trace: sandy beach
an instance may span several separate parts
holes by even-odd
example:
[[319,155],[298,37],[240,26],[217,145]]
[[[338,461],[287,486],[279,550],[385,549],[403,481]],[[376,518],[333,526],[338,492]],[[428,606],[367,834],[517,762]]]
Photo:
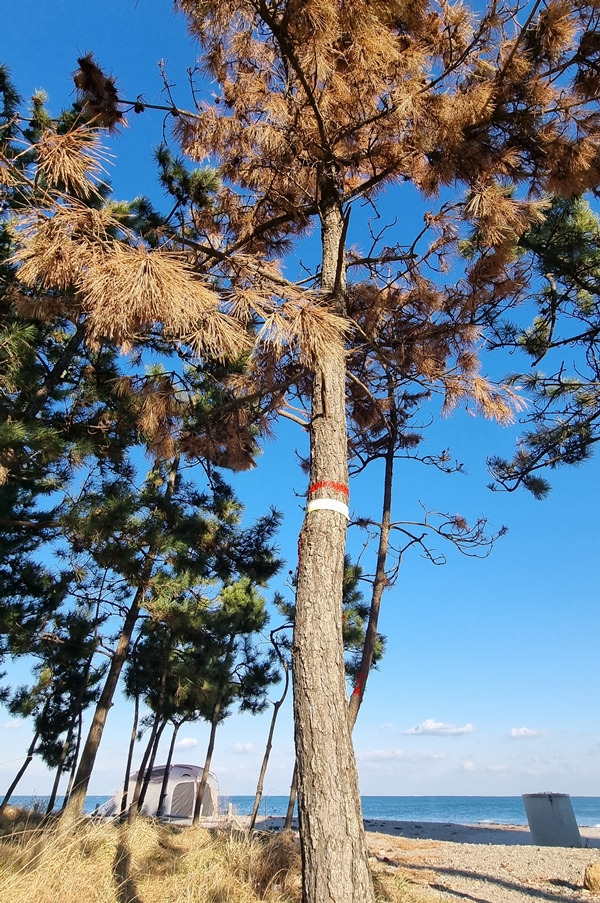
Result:
[[[411,839],[424,839],[455,843],[515,845],[532,845],[529,827],[491,824],[481,825],[464,825],[449,823],[419,821],[390,821],[365,819],[365,829],[370,832]],[[600,847],[600,828],[592,828],[580,827],[580,833],[583,845],[589,848]]]
[[375,868],[401,875],[422,889],[432,899],[478,903],[525,903],[532,900],[548,903],[599,899],[583,888],[584,870],[589,863],[600,862],[600,828],[580,828],[583,848],[545,847],[532,845],[528,828],[520,826],[473,826],[420,822],[373,822],[367,825],[369,847]]
[[[451,823],[382,821],[368,819],[365,824],[372,865],[375,872],[400,876],[426,899],[467,903],[523,903],[534,900],[544,903],[565,903],[600,900],[582,887],[585,867],[594,861],[600,863],[600,828],[580,828],[583,847],[579,848],[543,847],[532,844],[528,827],[499,825],[460,825]],[[284,820],[271,817],[263,819],[257,827],[264,830],[279,830]]]

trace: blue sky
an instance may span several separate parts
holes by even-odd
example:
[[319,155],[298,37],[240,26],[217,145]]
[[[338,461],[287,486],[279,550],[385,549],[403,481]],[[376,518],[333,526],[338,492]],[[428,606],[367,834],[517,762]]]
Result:
[[[600,795],[600,753],[598,641],[600,622],[596,581],[600,471],[598,462],[551,474],[553,489],[548,499],[539,503],[526,493],[508,494],[487,491],[486,454],[509,452],[520,427],[503,428],[459,411],[428,430],[427,452],[449,447],[468,473],[447,476],[411,461],[398,464],[394,500],[394,518],[412,520],[420,513],[419,505],[463,514],[469,521],[484,513],[496,529],[505,523],[510,529],[485,561],[468,559],[449,548],[447,565],[436,568],[413,552],[406,557],[397,584],[385,595],[380,629],[388,638],[387,655],[372,677],[354,734],[362,794],[518,794],[547,790],[582,795]],[[0,61],[7,64],[23,97],[45,87],[52,111],[70,103],[76,57],[92,49],[102,66],[117,77],[123,96],[163,102],[157,60],[164,59],[182,106],[189,105],[186,70],[196,58],[182,19],[174,17],[168,0],[108,0],[100,5],[86,0],[21,0],[19,5],[5,1],[0,41]],[[293,450],[303,450],[306,440],[299,426],[283,421],[276,439],[268,442],[257,470],[236,477],[235,486],[251,517],[273,504],[285,512],[280,548],[293,570],[305,483]],[[269,717],[232,716],[219,731],[213,764],[223,793],[253,793]],[[130,117],[130,126],[112,144],[117,163],[111,176],[116,198],[147,194],[161,204],[150,153],[161,139],[162,115],[148,113]],[[130,723],[130,709],[119,703],[111,711],[90,793],[109,794],[120,781]],[[285,794],[289,787],[293,756],[291,707],[288,703],[281,716],[264,793]],[[29,741],[29,725],[0,712],[0,791],[11,781]],[[352,514],[378,517],[381,501],[376,472],[361,476],[351,487]],[[199,725],[183,733],[177,754],[180,761],[203,762],[208,729]],[[43,766],[34,762],[19,788],[19,793],[46,793],[51,783]],[[351,529],[348,548],[357,555],[364,539]],[[389,200],[389,219],[397,212]]]

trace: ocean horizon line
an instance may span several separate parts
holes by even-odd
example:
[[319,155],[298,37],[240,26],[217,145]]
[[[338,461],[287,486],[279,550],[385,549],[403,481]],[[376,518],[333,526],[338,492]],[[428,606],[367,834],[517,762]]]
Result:
[[[440,794],[436,795],[381,795],[365,794],[360,797],[364,821],[425,822],[450,823],[460,825],[485,825],[489,824],[523,826],[528,825],[522,796],[500,795],[493,796]],[[600,827],[600,797],[570,795],[577,824],[581,827]],[[235,814],[242,816],[250,815],[254,804],[255,794],[228,794],[221,792],[221,812],[226,813],[230,805]],[[281,817],[286,815],[289,795],[264,794],[260,802],[259,813],[261,817]],[[12,804],[43,811],[48,798],[40,794],[14,795]],[[110,799],[111,795],[91,795],[86,798],[85,814],[92,814],[94,810]],[[57,810],[62,804],[62,797],[58,797],[56,803]]]

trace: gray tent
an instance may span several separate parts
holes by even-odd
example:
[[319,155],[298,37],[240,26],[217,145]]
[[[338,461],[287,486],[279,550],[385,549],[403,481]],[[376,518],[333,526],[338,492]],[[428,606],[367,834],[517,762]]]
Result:
[[[173,764],[170,768],[169,775],[161,817],[168,820],[191,820],[204,768],[198,766]],[[158,766],[153,769],[141,810],[142,815],[154,817],[158,814],[161,790],[166,766]],[[201,817],[217,818],[219,814],[219,794],[216,778],[209,773],[203,797]],[[96,815],[109,818],[116,816],[120,813],[123,790],[123,785],[114,794],[109,801],[97,810]],[[130,776],[127,797],[128,807],[133,797],[138,774],[137,772]]]

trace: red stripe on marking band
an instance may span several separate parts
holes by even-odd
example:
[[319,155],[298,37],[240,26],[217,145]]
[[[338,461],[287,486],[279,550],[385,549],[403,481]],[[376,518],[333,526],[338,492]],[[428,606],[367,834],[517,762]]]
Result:
[[363,696],[364,688],[366,681],[365,675],[360,671],[357,676],[355,686],[352,695],[355,696]]
[[308,490],[308,496],[321,489],[332,489],[349,496],[349,490],[347,485],[339,482],[331,481],[321,481],[311,485]]

